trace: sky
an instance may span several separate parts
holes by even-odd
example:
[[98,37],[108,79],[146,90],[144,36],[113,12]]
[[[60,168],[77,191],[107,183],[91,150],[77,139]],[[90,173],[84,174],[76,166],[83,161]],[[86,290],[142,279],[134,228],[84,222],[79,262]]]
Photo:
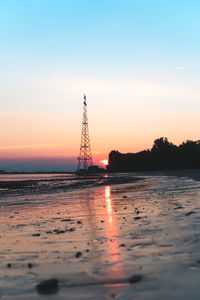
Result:
[[0,0],[0,126],[1,130],[0,149],[0,169],[5,167],[9,170],[75,170],[80,144],[83,93],[87,94],[90,137],[94,162],[100,165],[100,160],[107,158],[110,151],[115,150],[125,153],[151,148],[154,139],[165,136],[176,145],[188,139],[196,140],[200,139],[200,71],[200,34],[200,2],[192,0],[93,0]]

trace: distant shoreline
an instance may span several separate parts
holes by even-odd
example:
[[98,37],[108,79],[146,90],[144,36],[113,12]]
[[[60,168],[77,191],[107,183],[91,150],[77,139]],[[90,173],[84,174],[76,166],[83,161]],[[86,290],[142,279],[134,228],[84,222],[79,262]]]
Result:
[[[135,173],[137,177],[138,176],[168,176],[183,177],[190,178],[195,180],[200,181],[200,169],[177,169],[175,170],[168,170],[144,171],[140,171],[126,172],[129,173]],[[118,173],[122,173],[124,172],[120,172]],[[115,173],[117,173],[116,171]]]
[[45,172],[45,171],[28,172],[24,171],[19,172],[15,171],[17,172],[0,172],[0,175],[18,175],[16,174],[22,175],[26,175],[37,174],[35,175],[39,174],[37,175],[50,174],[75,174],[75,171],[71,172],[73,171],[51,171],[53,172],[49,171]]
[[65,192],[70,190],[102,186],[114,185],[123,184],[134,183],[142,180],[145,178],[130,175],[130,174],[118,176],[113,175],[109,176],[94,175],[92,176],[70,176],[65,178],[61,176],[58,176],[54,178],[47,178],[41,179],[33,178],[35,179],[27,178],[23,178],[20,180],[14,178],[14,180],[0,180],[0,195],[16,194],[16,192],[21,195],[24,194],[47,194],[52,193]]
[[[112,174],[122,174],[122,173],[126,174],[130,173],[131,174],[143,175],[150,176],[170,176],[185,177],[189,177],[191,178],[199,181],[200,179],[200,168],[198,169],[178,169],[164,170],[144,171],[127,171],[123,172],[117,171],[108,171],[105,173]],[[46,175],[51,174],[49,175],[60,174],[70,174],[74,175],[77,173],[71,171],[67,172],[53,171],[55,172],[8,172],[0,173],[0,175]]]

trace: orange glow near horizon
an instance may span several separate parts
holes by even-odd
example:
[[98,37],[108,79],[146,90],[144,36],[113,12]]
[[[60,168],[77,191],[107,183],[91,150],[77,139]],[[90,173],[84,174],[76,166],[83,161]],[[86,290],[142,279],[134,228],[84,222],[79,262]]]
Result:
[[[0,125],[3,130],[1,137],[0,154],[0,158],[36,158],[40,157],[45,158],[58,158],[77,157],[79,153],[80,143],[80,120],[82,116],[81,109],[67,115],[67,123],[66,120],[67,109],[65,113],[16,111],[0,111]],[[100,111],[89,111],[89,123],[92,154],[95,164],[102,163],[106,166],[106,159],[111,150],[117,150],[122,153],[133,153],[147,149],[152,147],[154,139],[164,136],[168,137],[169,141],[177,145],[188,139],[195,140],[199,139],[197,116],[191,117],[189,126],[185,126],[185,121],[189,116],[181,114],[177,120],[177,113],[175,122],[180,125],[175,127],[170,118],[170,127],[167,121],[167,117],[165,114],[161,120],[158,114],[152,116],[151,123],[151,127],[149,127],[149,120],[147,116],[139,113],[135,116],[134,123],[134,130],[131,130],[132,115],[128,116],[133,110],[127,111],[127,121],[121,124],[116,127],[117,121],[113,116],[112,122],[113,126],[111,126],[105,130],[104,125],[100,126],[96,126],[100,121],[98,118]]]

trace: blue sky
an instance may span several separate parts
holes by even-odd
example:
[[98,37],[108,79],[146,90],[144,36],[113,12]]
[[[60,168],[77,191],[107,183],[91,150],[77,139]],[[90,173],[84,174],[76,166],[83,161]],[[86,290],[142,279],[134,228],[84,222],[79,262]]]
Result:
[[125,75],[129,72],[133,75],[145,76],[151,73],[162,72],[162,68],[169,72],[179,67],[193,64],[199,60],[199,15],[200,3],[196,1],[173,1],[129,0],[121,1],[117,0],[97,1],[86,0],[78,1],[50,1],[40,0],[30,1],[11,1],[1,1],[0,18],[1,68],[13,71],[13,65],[19,68],[18,73],[28,69],[43,68],[48,70],[53,67],[59,70],[77,72],[83,74],[97,74],[108,76],[114,75],[119,70]]
[[138,151],[151,146],[153,139],[162,136],[168,136],[172,142],[179,143],[187,138],[198,139],[200,99],[199,75],[200,31],[200,2],[180,0],[171,1],[131,0],[96,0],[62,1],[30,0],[0,1],[0,126],[4,128],[1,139],[0,156],[6,157],[5,148],[9,157],[45,155],[51,144],[54,150],[50,151],[53,157],[76,156],[79,148],[81,115],[81,104],[83,92],[88,95],[91,139],[93,150],[106,156],[110,150],[115,149],[124,152]]

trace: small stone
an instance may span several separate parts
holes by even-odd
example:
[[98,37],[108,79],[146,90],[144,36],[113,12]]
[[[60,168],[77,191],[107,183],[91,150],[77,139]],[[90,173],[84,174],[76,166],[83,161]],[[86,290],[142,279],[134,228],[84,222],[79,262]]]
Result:
[[72,232],[76,230],[75,228],[70,228],[69,231]]
[[196,213],[194,211],[190,211],[186,213],[185,216],[191,216],[189,215]]
[[52,294],[58,291],[59,283],[57,279],[53,278],[51,279],[45,280],[40,283],[36,285],[36,288],[39,294]]
[[75,256],[77,258],[81,257],[82,255],[82,253],[81,252],[77,252]]
[[176,207],[175,206],[174,210],[181,209],[183,209],[183,206],[180,206],[180,205]]
[[82,222],[81,221],[77,221],[77,224],[82,224]]
[[57,234],[61,234],[66,232],[64,230],[60,230],[55,233]]
[[139,274],[138,274],[131,276],[129,279],[129,283],[136,283],[140,282],[143,278],[143,276]]
[[11,262],[10,264],[9,262],[7,265],[8,268],[11,268],[12,266]]
[[27,264],[28,268],[32,268],[33,266],[33,264],[31,263],[29,263]]
[[138,220],[142,218],[138,216],[133,219]]
[[126,199],[124,198],[128,198],[126,195],[122,197],[122,198]]
[[34,233],[36,234],[32,234],[32,236],[37,237],[41,236],[40,235],[40,233]]
[[122,245],[121,243],[119,247],[125,247],[125,244],[122,243]]

